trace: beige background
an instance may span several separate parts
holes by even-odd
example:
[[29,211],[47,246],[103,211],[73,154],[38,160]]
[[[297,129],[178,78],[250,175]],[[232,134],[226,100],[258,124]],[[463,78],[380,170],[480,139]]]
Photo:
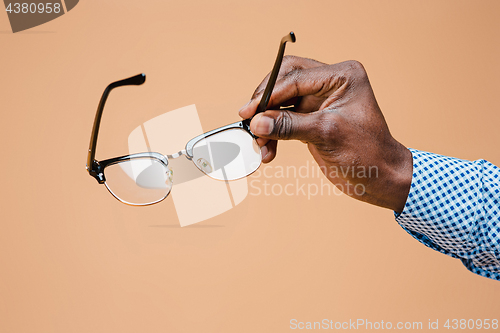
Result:
[[[86,152],[94,115],[103,88],[112,81],[143,72],[148,75],[146,85],[114,91],[103,118],[97,157],[102,159],[127,153],[127,137],[131,130],[148,119],[185,105],[196,104],[205,131],[238,120],[238,108],[246,102],[255,87],[271,68],[280,38],[292,29],[297,35],[297,42],[287,47],[287,53],[313,58],[330,63],[356,58],[365,65],[380,105],[395,137],[407,146],[468,159],[483,158],[500,165],[498,99],[500,67],[500,4],[496,1],[128,1],[85,0],[63,17],[28,31],[12,35],[6,14],[0,14],[1,132],[0,332],[288,332],[290,318],[302,321],[365,319],[373,321],[421,321],[454,319],[500,319],[500,283],[469,273],[460,262],[426,248],[406,234],[395,222],[391,211],[360,203],[346,197],[317,196],[310,200],[301,196],[250,196],[233,210],[191,227],[179,228],[171,197],[157,205],[139,209],[121,204],[85,172]],[[311,159],[304,145],[296,142],[284,142],[273,165],[302,165]]]

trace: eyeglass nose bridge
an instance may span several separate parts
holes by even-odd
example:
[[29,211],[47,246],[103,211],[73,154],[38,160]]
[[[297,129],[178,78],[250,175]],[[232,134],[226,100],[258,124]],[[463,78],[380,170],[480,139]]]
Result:
[[185,149],[171,155],[163,155],[168,159],[174,159],[179,157],[183,155],[186,156],[187,159],[191,160],[192,158],[192,152],[191,155]]

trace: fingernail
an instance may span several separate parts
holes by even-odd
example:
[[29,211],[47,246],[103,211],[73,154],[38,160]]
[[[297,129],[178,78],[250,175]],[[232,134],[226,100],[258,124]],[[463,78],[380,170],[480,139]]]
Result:
[[261,116],[258,120],[257,124],[255,126],[254,134],[259,135],[268,135],[272,133],[274,126],[274,119],[271,118],[266,116]]
[[261,154],[263,160],[267,155],[268,153],[268,150],[267,145],[266,147],[265,145],[261,147]]

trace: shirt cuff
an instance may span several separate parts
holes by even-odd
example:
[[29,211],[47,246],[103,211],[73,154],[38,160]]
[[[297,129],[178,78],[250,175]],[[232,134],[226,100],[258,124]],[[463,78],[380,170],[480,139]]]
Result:
[[403,210],[400,214],[395,212],[396,220],[402,228],[421,243],[432,249],[452,257],[461,259],[465,266],[474,273],[484,276],[500,280],[500,270],[497,262],[487,259],[488,255],[494,258],[499,254],[490,252],[477,236],[481,233],[482,220],[484,220],[482,175],[484,160],[473,162],[421,151],[414,149],[410,149],[413,159],[413,173],[410,191]]

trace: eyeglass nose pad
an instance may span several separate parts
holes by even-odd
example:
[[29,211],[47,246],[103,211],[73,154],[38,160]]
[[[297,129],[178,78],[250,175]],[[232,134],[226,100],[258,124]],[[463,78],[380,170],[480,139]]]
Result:
[[210,163],[203,158],[199,158],[197,161],[197,164],[202,171],[208,174],[212,172],[212,168],[210,164]]
[[173,170],[169,169],[167,172],[167,177],[166,184],[171,186],[173,183]]

